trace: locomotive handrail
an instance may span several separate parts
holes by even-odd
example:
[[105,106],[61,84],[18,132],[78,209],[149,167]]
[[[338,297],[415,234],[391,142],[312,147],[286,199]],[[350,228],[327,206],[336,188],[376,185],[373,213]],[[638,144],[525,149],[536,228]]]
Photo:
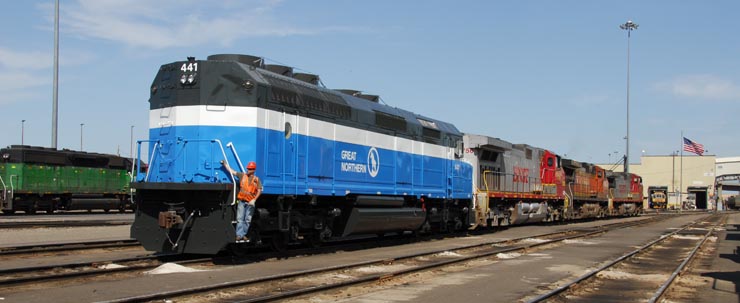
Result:
[[[5,182],[3,180],[2,176],[0,176],[0,183],[2,183],[3,189],[3,197],[2,202],[7,201],[7,188]],[[0,205],[0,207],[1,209],[3,205]]]
[[146,173],[144,178],[143,180],[144,182],[148,182],[149,180],[150,172],[153,165],[154,156],[156,155],[158,147],[159,147],[159,141],[156,141],[152,149],[152,153],[150,156],[150,161],[148,162],[149,164],[147,167]]
[[[572,207],[574,203],[574,199],[575,197],[573,193],[573,187],[572,189],[573,182],[571,182],[567,184],[568,188],[567,189],[569,190],[564,191],[565,196],[569,199],[566,200],[569,201],[564,206],[566,210]],[[567,192],[570,191],[570,194]]]
[[241,171],[244,172],[244,167],[235,149],[234,143],[230,142],[225,145],[231,149],[236,159]]
[[16,177],[16,181],[18,179],[18,175],[10,175],[9,177],[10,189],[11,187],[10,194],[11,198],[10,201],[9,206],[12,210],[13,206],[14,190],[13,177]]
[[132,182],[136,180],[138,173],[137,167],[139,167],[138,163],[140,162],[139,157],[141,154],[141,147],[142,143],[147,142],[149,143],[156,142],[152,151],[152,156],[148,165],[145,179],[141,180],[144,182],[148,181],[149,172],[151,168],[153,159],[159,142],[159,140],[137,140],[137,153],[131,168],[131,174]]
[[[485,170],[482,175],[486,193],[487,192],[505,192],[526,193],[530,193],[543,190],[542,182],[540,178],[517,175],[509,173],[491,171]],[[515,176],[516,177],[526,178],[526,182],[514,181]],[[494,178],[489,179],[489,175]],[[508,183],[510,179],[512,183]]]
[[147,170],[145,177],[143,181],[146,182],[148,182],[149,177],[151,169],[153,165],[154,156],[156,155],[156,152],[159,145],[159,141],[156,141],[154,146],[152,150],[152,152]]

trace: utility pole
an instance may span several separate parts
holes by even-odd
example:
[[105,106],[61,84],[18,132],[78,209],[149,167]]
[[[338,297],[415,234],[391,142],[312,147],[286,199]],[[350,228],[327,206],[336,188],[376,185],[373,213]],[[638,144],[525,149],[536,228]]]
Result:
[[133,135],[134,125],[131,125],[130,128],[130,156],[133,166],[134,158],[133,150],[134,148],[133,139]]

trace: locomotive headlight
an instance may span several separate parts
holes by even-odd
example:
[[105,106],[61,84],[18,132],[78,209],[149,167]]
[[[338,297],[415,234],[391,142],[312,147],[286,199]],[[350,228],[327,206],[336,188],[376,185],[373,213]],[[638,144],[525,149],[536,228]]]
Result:
[[196,75],[195,73],[188,75],[187,79],[187,83],[190,84],[194,84]]
[[187,75],[185,74],[183,74],[180,79],[180,83],[183,84],[185,84],[187,80]]
[[10,154],[6,153],[2,155],[2,157],[5,161],[6,160],[10,158]]

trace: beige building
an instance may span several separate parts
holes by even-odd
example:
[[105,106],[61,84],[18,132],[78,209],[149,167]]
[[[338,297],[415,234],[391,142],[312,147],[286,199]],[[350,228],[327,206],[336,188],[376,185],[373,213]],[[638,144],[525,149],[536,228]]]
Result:
[[[712,155],[699,156],[695,155],[679,155],[655,156],[642,156],[639,164],[630,163],[630,172],[640,175],[643,179],[644,208],[648,209],[648,189],[652,186],[663,186],[668,188],[668,207],[673,208],[677,207],[690,196],[695,197],[696,208],[713,208],[710,202],[714,197],[714,185],[716,174],[716,157]],[[598,164],[603,168],[618,171],[623,171],[622,165],[615,168],[611,165]]]

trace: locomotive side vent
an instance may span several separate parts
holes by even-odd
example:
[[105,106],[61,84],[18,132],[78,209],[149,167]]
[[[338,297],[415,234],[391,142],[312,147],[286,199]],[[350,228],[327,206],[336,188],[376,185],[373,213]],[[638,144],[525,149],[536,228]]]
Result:
[[361,95],[361,92],[357,90],[345,89],[335,89],[335,91],[341,92],[341,93],[353,96],[357,96]]
[[373,102],[378,103],[380,98],[380,96],[376,95],[363,94],[361,91],[349,89],[336,89],[334,90],[342,93],[363,99]]
[[293,77],[294,73],[293,72],[293,68],[288,66],[279,65],[275,65],[269,64],[270,65],[265,65],[265,69],[274,73],[282,75],[288,77]]
[[378,103],[380,98],[380,96],[378,95],[358,94],[357,97],[368,100],[372,102]]
[[320,79],[318,75],[305,73],[295,73],[294,75],[293,73],[293,78],[301,81],[309,83],[314,85],[318,85],[320,81]]

